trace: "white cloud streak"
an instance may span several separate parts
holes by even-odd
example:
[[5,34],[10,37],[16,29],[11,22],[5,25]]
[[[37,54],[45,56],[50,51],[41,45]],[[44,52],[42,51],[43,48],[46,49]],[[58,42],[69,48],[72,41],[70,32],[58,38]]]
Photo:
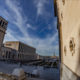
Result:
[[[1,10],[0,13],[2,13],[2,14],[9,22],[10,23],[11,23],[17,26],[23,35],[23,37],[17,36],[17,37],[16,39],[15,35],[13,35],[15,31],[14,31],[10,29],[7,30],[7,35],[6,33],[5,41],[8,41],[13,40],[11,41],[15,40],[19,40],[24,42],[28,44],[28,45],[35,46],[33,47],[37,48],[37,53],[47,55],[47,53],[51,52],[50,53],[50,54],[55,51],[56,53],[58,50],[58,45],[55,46],[51,44],[54,42],[57,43],[56,38],[58,37],[58,33],[56,32],[52,37],[48,36],[48,37],[44,39],[40,39],[36,38],[35,39],[29,36],[27,29],[28,28],[32,28],[32,25],[27,22],[28,20],[29,19],[24,15],[23,17],[22,12],[23,12],[21,6],[20,8],[20,3],[12,0],[6,0],[6,4],[8,8],[12,13],[11,15],[5,8],[2,12]],[[37,15],[42,15],[44,4],[46,4],[46,0],[36,0],[36,2],[34,2],[38,5],[36,5],[38,9],[37,13],[39,14]],[[24,18],[26,17],[26,19]]]
[[37,15],[40,16],[38,15],[43,15],[43,14],[45,11],[45,4],[48,4],[48,0],[34,0],[34,3],[37,9]]

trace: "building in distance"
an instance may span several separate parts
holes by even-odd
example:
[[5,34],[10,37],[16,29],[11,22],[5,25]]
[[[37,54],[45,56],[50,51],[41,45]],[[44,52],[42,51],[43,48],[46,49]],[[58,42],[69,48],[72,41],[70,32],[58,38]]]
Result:
[[[5,55],[8,49],[8,48],[12,48],[11,49],[16,51],[16,57],[17,55],[16,59],[19,60],[26,61],[31,60],[35,60],[36,58],[36,49],[30,46],[19,41],[9,41],[4,43],[4,47],[7,49],[5,53]],[[3,51],[4,53],[4,50]],[[13,54],[13,51],[12,52]]]

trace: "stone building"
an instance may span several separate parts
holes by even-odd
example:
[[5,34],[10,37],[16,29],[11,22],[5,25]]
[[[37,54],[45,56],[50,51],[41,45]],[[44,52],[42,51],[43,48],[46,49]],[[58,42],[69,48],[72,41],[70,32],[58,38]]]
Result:
[[80,0],[54,0],[55,16],[57,16],[58,22],[59,39],[60,52],[61,66],[61,73],[60,71],[61,75],[60,76],[61,80],[80,80]]
[[32,47],[28,46],[28,45],[18,41],[11,41],[4,43],[4,46],[9,48],[14,49],[16,50],[18,55],[17,55],[19,60],[35,60],[36,58],[35,57],[36,53],[36,49]]
[[6,31],[8,23],[5,19],[0,16],[0,56],[1,54],[1,46],[3,45],[3,41]]
[[2,47],[2,51],[1,55],[3,60],[17,60],[18,59],[17,54],[18,56],[18,52],[14,49],[6,47]]

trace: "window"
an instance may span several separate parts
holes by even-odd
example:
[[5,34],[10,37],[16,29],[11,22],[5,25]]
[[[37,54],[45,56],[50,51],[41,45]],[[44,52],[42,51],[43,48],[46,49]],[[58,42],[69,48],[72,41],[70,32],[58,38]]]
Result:
[[12,53],[8,52],[8,58],[10,58],[10,54]]
[[2,22],[2,27],[4,27],[5,22]]
[[8,58],[8,51],[6,51],[6,58]]
[[11,46],[11,44],[6,44],[6,46]]
[[0,20],[0,26],[6,29],[7,23],[3,22],[5,21]]
[[0,27],[2,23],[2,20],[0,20]]
[[7,27],[6,28],[7,24],[7,23],[5,23],[4,26],[5,30]]
[[19,53],[18,55],[18,60],[19,58]]

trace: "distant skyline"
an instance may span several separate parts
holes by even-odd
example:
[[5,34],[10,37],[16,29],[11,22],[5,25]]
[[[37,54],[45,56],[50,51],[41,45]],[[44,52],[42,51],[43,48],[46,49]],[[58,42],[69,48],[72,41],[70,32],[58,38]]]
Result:
[[8,27],[4,41],[4,42],[7,41],[20,41],[25,43],[31,46],[36,48],[37,50],[36,54],[37,53],[41,55],[48,56],[53,56],[54,51],[57,54],[55,55],[59,55],[59,48],[58,37],[57,24],[57,20],[54,16],[54,7],[53,0],[0,0],[0,16],[4,17],[8,22]]

